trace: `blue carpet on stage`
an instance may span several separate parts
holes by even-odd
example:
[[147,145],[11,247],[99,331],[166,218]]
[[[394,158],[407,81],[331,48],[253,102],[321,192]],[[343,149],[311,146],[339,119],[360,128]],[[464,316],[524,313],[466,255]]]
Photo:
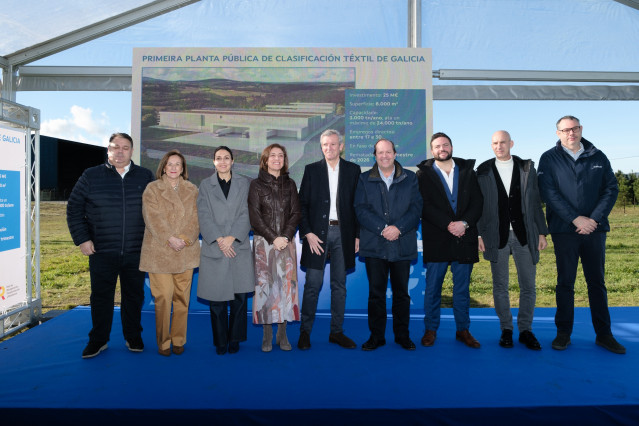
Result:
[[[482,344],[481,350],[473,350],[454,340],[453,312],[446,308],[435,346],[426,349],[418,344],[424,330],[420,314],[413,317],[409,328],[418,350],[407,352],[392,341],[392,319],[387,323],[387,345],[372,352],[342,349],[328,342],[329,316],[318,315],[309,351],[283,352],[275,344],[272,353],[261,353],[261,328],[249,325],[248,339],[237,354],[218,356],[213,348],[209,312],[192,312],[189,317],[188,340],[184,354],[167,358],[156,354],[154,312],[143,311],[145,352],[132,354],[125,347],[117,310],[108,349],[94,359],[81,359],[91,322],[89,308],[79,307],[0,344],[0,418],[3,424],[88,424],[186,424],[314,424],[558,424],[639,424],[639,308],[611,308],[614,335],[627,347],[627,355],[616,355],[596,346],[588,308],[577,308],[571,346],[563,352],[552,350],[549,345],[555,335],[554,308],[536,309],[534,330],[544,350],[533,352],[516,342],[513,350],[498,347],[499,323],[492,309],[471,309],[471,331]],[[367,315],[352,313],[345,319],[345,331],[360,345],[368,338]],[[299,335],[299,324],[291,324],[288,335],[294,346]]]

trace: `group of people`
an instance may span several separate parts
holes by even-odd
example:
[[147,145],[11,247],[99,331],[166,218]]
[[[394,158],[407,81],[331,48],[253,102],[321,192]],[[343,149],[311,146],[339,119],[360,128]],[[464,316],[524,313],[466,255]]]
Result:
[[[110,137],[107,163],[86,170],[74,188],[68,202],[67,219],[72,238],[89,260],[91,283],[91,310],[93,327],[89,334],[89,342],[81,355],[85,358],[94,357],[107,348],[113,316],[115,287],[119,276],[121,288],[121,311],[123,332],[127,347],[134,352],[143,352],[141,313],[144,297],[144,279],[147,272],[156,312],[156,337],[159,355],[183,354],[187,336],[187,320],[193,270],[199,266],[197,297],[209,301],[214,345],[218,354],[236,353],[247,336],[247,298],[253,292],[253,322],[264,326],[263,351],[272,349],[272,324],[278,324],[276,342],[284,350],[292,350],[286,334],[286,323],[300,320],[297,274],[297,258],[294,237],[302,215],[295,183],[288,175],[288,161],[285,148],[277,144],[269,145],[261,155],[259,177],[252,181],[232,171],[233,151],[224,145],[216,148],[213,155],[215,173],[197,186],[188,181],[188,169],[185,157],[177,150],[168,151],[160,161],[154,180],[151,172],[132,163],[133,140],[128,134],[116,133]],[[254,233],[252,250],[249,237],[251,229]]]
[[[431,158],[419,164],[416,173],[399,164],[394,142],[380,138],[373,147],[374,165],[362,174],[359,166],[340,157],[345,145],[339,132],[329,128],[319,137],[323,159],[306,166],[299,191],[289,175],[286,147],[273,143],[262,151],[258,178],[251,180],[233,171],[233,151],[222,145],[214,150],[215,173],[197,187],[189,181],[185,157],[177,150],[168,151],[160,162],[154,180],[151,172],[132,163],[133,140],[121,132],[110,136],[107,163],[85,170],[68,201],[67,218],[73,241],[89,259],[91,282],[91,310],[93,327],[82,356],[89,359],[107,348],[112,323],[114,291],[119,276],[122,295],[122,328],[127,347],[136,353],[144,350],[140,325],[145,271],[148,275],[155,304],[158,353],[165,356],[184,353],[191,282],[194,268],[199,267],[197,297],[209,301],[214,344],[217,354],[236,353],[247,338],[247,298],[253,293],[252,322],[263,327],[262,352],[273,350],[273,324],[277,325],[275,344],[285,351],[293,349],[285,330],[288,322],[301,320],[298,349],[308,350],[326,265],[330,263],[331,319],[328,341],[351,350],[358,345],[343,332],[347,273],[354,268],[357,254],[364,259],[369,286],[368,319],[370,338],[360,347],[367,352],[385,345],[387,285],[390,277],[394,342],[407,350],[417,349],[409,334],[410,300],[408,286],[411,264],[417,257],[417,231],[421,220],[425,277],[423,346],[434,346],[439,328],[442,285],[449,267],[452,273],[455,338],[473,349],[482,346],[470,333],[470,276],[481,251],[491,265],[495,310],[501,324],[500,347],[513,348],[513,326],[509,290],[509,256],[514,258],[519,283],[518,340],[530,350],[542,349],[532,330],[536,293],[536,265],[551,233],[555,251],[557,272],[556,317],[557,334],[551,348],[564,351],[570,343],[574,312],[574,284],[580,258],[586,281],[597,344],[617,354],[626,350],[612,335],[604,278],[606,233],[610,230],[607,218],[617,198],[618,186],[607,157],[582,136],[582,127],[577,117],[565,116],[556,123],[558,143],[541,157],[538,171],[533,162],[510,154],[514,143],[507,131],[495,131],[491,144],[495,157],[475,167],[475,160],[453,157],[453,142],[446,133],[435,133],[430,140]],[[295,235],[298,228],[302,245],[301,264],[306,274],[300,311]]]

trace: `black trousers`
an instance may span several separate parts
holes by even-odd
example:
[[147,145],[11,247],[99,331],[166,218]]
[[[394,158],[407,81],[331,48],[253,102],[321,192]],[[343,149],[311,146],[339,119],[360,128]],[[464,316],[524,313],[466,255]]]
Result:
[[90,301],[91,305],[92,329],[89,334],[90,341],[105,343],[109,340],[113,319],[115,290],[118,278],[120,278],[121,298],[121,318],[123,334],[126,340],[139,337],[142,331],[141,320],[141,311],[144,300],[144,288],[145,272],[139,271],[140,253],[95,253],[89,257],[89,264],[91,284],[91,292]]
[[607,290],[605,284],[605,254],[606,232],[594,232],[588,235],[572,234],[552,234],[556,258],[557,274],[556,299],[557,306],[555,320],[558,332],[570,335],[573,329],[574,317],[574,286],[576,278],[578,262],[580,258],[587,287],[592,322],[597,336],[611,335],[611,321],[608,307]]
[[384,341],[387,317],[386,308],[386,296],[389,274],[392,292],[393,331],[396,339],[409,336],[410,302],[410,296],[408,292],[408,282],[410,274],[410,261],[398,261],[392,262],[377,258],[366,258],[365,262],[367,275],[369,282],[368,315],[368,320],[371,336],[378,341]]
[[[247,340],[247,297],[248,293],[235,294],[234,300],[221,302],[213,301],[210,302],[210,309],[214,344],[217,348],[227,346],[229,342],[241,342]],[[230,304],[230,314],[228,308]]]

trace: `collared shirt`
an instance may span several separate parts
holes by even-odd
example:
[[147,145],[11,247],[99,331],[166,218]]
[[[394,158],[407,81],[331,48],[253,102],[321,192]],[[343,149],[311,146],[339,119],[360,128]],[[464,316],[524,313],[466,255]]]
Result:
[[[121,172],[118,172],[123,179],[128,172],[130,168],[131,164],[131,162],[130,161],[128,165],[124,167],[124,172],[120,173]],[[116,167],[112,165],[116,171],[117,171],[117,169]]]
[[339,174],[339,160],[334,170],[327,162],[330,197],[330,205],[329,220],[338,220],[337,203],[338,180]]
[[380,170],[380,176],[386,185],[388,190],[389,189],[390,189],[391,184],[392,184],[395,173],[395,165],[389,177],[385,177],[384,173]]
[[451,194],[453,193],[454,181],[455,168],[455,164],[454,160],[451,159],[452,163],[452,167],[450,172],[449,174],[445,171],[439,167],[439,166],[436,160],[433,164],[440,170],[442,175],[448,186],[449,190]]
[[574,152],[571,150],[562,145],[561,145],[565,152],[566,152],[576,161],[579,157],[584,151],[584,147],[582,143],[580,141],[580,147],[578,151],[576,152]]

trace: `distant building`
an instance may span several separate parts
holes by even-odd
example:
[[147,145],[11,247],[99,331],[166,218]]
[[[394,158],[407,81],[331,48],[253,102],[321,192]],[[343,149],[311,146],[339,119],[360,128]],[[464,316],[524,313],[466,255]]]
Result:
[[159,126],[172,129],[210,133],[212,137],[229,136],[248,138],[248,151],[259,152],[268,145],[267,139],[274,137],[303,140],[335,119],[336,105],[332,103],[307,103],[297,102],[286,105],[267,105],[264,111],[229,109],[210,109],[192,110],[183,112],[171,111],[159,111],[160,119]]
[[107,148],[46,136],[40,136],[40,192],[42,201],[55,200],[66,200],[78,179],[86,168],[100,164],[106,161]]
[[265,105],[265,111],[287,112],[310,113],[316,113],[328,115],[333,115],[336,111],[336,105],[333,103],[311,103],[296,102],[285,105]]

